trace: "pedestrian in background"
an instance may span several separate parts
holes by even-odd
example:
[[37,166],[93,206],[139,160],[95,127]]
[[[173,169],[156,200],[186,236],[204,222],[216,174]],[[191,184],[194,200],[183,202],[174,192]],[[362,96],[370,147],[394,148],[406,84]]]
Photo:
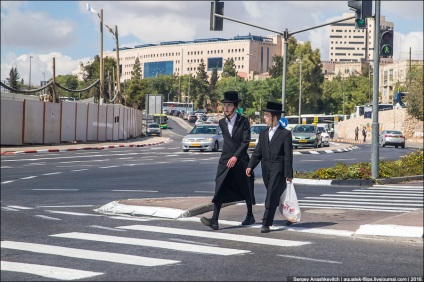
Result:
[[[279,124],[282,112],[282,103],[268,102],[265,109],[264,118],[266,124],[269,125],[269,129],[261,132],[259,136],[259,140],[246,170],[246,175],[251,177],[255,167],[261,162],[263,180],[267,191],[265,203],[265,209],[262,221],[261,233],[266,233],[270,232],[270,226],[272,226],[276,210],[279,205],[280,198],[286,188],[286,181],[292,182],[293,176],[293,159],[292,136],[291,131],[284,128]],[[292,224],[287,222],[286,225]]]
[[358,141],[359,129],[358,125],[355,130],[355,141]]
[[363,138],[363,142],[366,142],[367,131],[365,127],[364,126],[362,132]]
[[224,99],[220,101],[224,104],[224,112],[225,118],[219,120],[219,125],[222,130],[224,141],[221,156],[219,160],[215,182],[216,182],[215,193],[213,198],[214,208],[212,218],[201,217],[201,222],[205,225],[215,230],[219,229],[218,220],[221,207],[223,203],[242,201],[246,201],[247,211],[246,219],[242,223],[242,225],[250,225],[255,222],[252,207],[255,203],[254,190],[254,177],[247,177],[245,172],[250,159],[247,150],[249,145],[251,134],[249,120],[245,117],[237,113],[238,105],[242,100],[238,98],[238,93],[234,91],[229,91],[224,93]]

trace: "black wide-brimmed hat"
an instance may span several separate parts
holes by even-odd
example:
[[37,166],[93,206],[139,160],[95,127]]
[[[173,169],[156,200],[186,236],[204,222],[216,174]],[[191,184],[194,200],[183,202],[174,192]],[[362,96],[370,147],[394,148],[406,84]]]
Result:
[[230,103],[241,102],[242,100],[238,98],[238,92],[234,91],[226,91],[228,92],[224,92],[224,99],[220,101],[223,103]]
[[266,108],[262,110],[268,112],[284,113],[286,112],[282,110],[282,105],[281,103],[273,102],[267,102]]

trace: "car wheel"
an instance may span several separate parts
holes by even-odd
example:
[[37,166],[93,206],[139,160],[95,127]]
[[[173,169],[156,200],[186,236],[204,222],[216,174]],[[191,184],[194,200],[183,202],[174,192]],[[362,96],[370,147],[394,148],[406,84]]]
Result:
[[297,146],[293,146],[295,150],[296,149],[299,148]]
[[385,147],[386,146],[383,142],[382,145],[382,147]]
[[215,141],[214,146],[212,150],[213,152],[217,152],[219,149],[219,145],[217,141]]
[[405,148],[405,144],[401,145],[401,148],[404,149]]
[[201,148],[200,152],[204,152],[206,150],[202,149]]
[[395,145],[395,148],[398,148],[398,145]]
[[183,149],[183,152],[188,152],[190,150],[186,149]]

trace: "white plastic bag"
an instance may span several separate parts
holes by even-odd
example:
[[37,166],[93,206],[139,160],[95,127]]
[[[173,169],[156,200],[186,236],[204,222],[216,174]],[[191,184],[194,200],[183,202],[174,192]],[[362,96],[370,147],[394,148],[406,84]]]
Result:
[[280,212],[288,221],[293,222],[299,222],[301,218],[301,211],[298,202],[293,182],[287,182],[287,186],[281,197],[280,196],[279,209]]

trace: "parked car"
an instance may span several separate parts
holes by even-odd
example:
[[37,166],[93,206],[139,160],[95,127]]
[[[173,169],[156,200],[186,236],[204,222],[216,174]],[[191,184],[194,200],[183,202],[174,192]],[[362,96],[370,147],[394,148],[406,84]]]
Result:
[[208,117],[205,123],[208,124],[218,124],[219,120],[215,117]]
[[169,110],[165,109],[163,110],[163,114],[169,115],[167,114],[169,114]]
[[193,123],[195,123],[197,119],[196,115],[192,114],[194,115],[189,115],[188,118],[188,122]]
[[173,109],[171,109],[168,113],[168,115],[173,116],[174,116],[174,115],[177,110]]
[[254,124],[250,126],[251,130],[251,137],[249,145],[249,150],[253,150],[255,149],[259,139],[259,134],[268,127],[267,126],[266,124]]
[[321,136],[321,134],[316,125],[308,124],[298,124],[293,128],[292,133],[292,144],[294,148],[301,147],[316,147],[314,148],[322,147]]
[[330,145],[330,135],[325,127],[317,125],[319,131],[321,131],[321,141],[323,146],[325,147],[329,147]]
[[396,147],[397,149],[400,145],[401,148],[405,148],[405,137],[402,133],[401,131],[391,130],[383,130],[380,135],[379,138],[379,143],[383,148],[387,145],[391,145]]
[[198,118],[195,122],[195,125],[204,124],[206,123],[201,119]]
[[190,150],[199,150],[202,152],[206,150],[217,151],[223,146],[223,140],[222,131],[218,124],[202,124],[201,125],[197,125],[183,138],[182,143],[182,148],[184,152],[188,152]]
[[157,123],[149,123],[148,125],[147,132],[147,136],[151,136],[153,135],[160,136],[160,125]]

